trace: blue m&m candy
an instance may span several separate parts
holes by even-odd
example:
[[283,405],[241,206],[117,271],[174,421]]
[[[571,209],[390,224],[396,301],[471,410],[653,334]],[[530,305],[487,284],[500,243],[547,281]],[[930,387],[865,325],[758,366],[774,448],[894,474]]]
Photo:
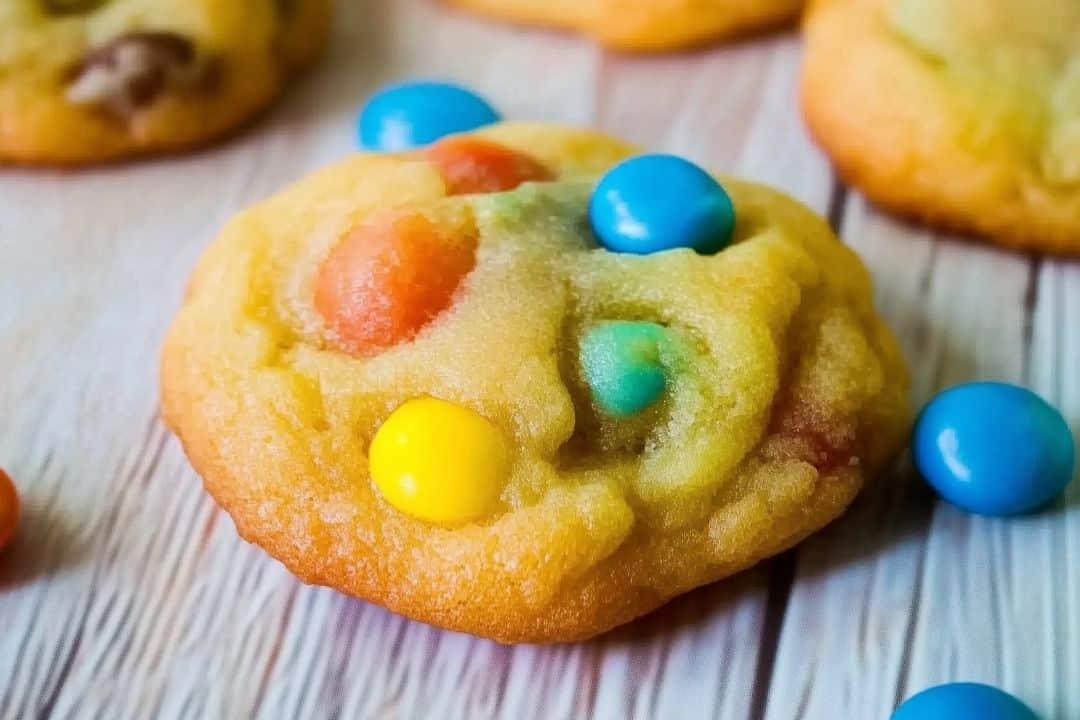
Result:
[[594,190],[589,210],[591,224],[600,243],[611,251],[639,254],[646,254],[679,248],[689,248],[701,254],[715,254],[730,244],[735,225],[735,213],[731,199],[720,184],[704,170],[687,160],[672,155],[644,155],[624,161],[606,173]]
[[990,686],[974,683],[954,683],[939,686],[923,691],[904,702],[893,714],[891,720],[1039,720],[1038,716],[1021,701],[1009,694]]
[[501,118],[498,112],[482,98],[470,90],[453,84],[425,81],[418,81],[391,86],[381,90],[371,97],[360,113],[358,121],[358,134],[361,147],[367,150],[396,152],[428,145],[448,135],[472,130],[498,122]]
[[915,463],[923,476],[946,500],[968,511],[983,515],[1002,516],[1021,514],[1038,508],[1062,493],[1072,478],[1075,466],[1075,448],[1070,430],[1061,414],[1038,396],[1024,388],[998,382],[977,382],[952,388],[938,395],[923,410],[915,426],[912,446]]

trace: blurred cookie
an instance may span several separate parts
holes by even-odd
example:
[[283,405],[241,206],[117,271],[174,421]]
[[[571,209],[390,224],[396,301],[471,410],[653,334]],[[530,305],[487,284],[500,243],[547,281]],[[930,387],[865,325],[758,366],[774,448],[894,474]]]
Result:
[[639,51],[657,51],[696,46],[720,39],[738,36],[794,20],[804,0],[447,0],[450,4],[517,22],[566,28],[588,34],[603,44],[615,48]]
[[[165,416],[212,495],[232,515],[241,534],[279,559],[301,578],[371,600],[412,618],[505,641],[560,641],[589,637],[646,613],[679,593],[730,575],[790,546],[837,517],[903,442],[907,418],[905,365],[890,334],[873,308],[870,278],[860,262],[813,212],[773,190],[734,180],[716,182],[663,155],[621,164],[635,150],[605,135],[542,125],[500,124],[408,153],[358,155],[317,173],[235,218],[202,259],[164,347],[162,383]],[[640,194],[659,167],[667,190]]]
[[1065,254],[1080,253],[1080,1],[1063,0],[817,0],[809,10],[806,25],[807,47],[803,79],[803,102],[807,123],[844,178],[886,208],[947,228],[978,234],[996,243],[1022,249]]
[[321,47],[329,24],[330,0],[6,0],[0,4],[0,162],[66,165],[94,163],[154,152],[185,149],[208,142],[238,127],[271,102],[299,67],[312,59]]

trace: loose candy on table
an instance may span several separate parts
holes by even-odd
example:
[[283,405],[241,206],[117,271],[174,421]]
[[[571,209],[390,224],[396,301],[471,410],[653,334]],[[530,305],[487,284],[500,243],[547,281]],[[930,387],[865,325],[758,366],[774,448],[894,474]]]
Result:
[[448,192],[453,195],[503,192],[512,190],[526,182],[542,182],[554,179],[554,174],[546,167],[530,156],[489,140],[464,136],[455,136],[443,139],[426,150],[425,155],[439,170],[446,183]]
[[17,528],[20,514],[20,505],[18,495],[12,480],[4,471],[0,468],[0,551],[4,548],[13,537]]
[[645,254],[687,247],[703,255],[715,254],[729,245],[735,228],[735,213],[732,201],[722,186],[703,169],[684,159],[669,155],[644,155],[624,161],[607,172],[595,188],[589,210],[592,227],[600,243],[610,251]]
[[646,322],[612,321],[598,324],[585,333],[580,348],[580,362],[584,376],[596,404],[608,414],[618,417],[629,417],[646,409],[662,399],[668,380],[664,360],[671,342],[669,331],[659,324]]
[[498,122],[502,117],[489,103],[472,91],[454,84],[427,81],[405,83],[384,88],[371,97],[361,111],[358,120],[359,146],[368,151],[397,152],[425,146],[452,134],[470,131]]
[[456,225],[439,226],[419,213],[399,212],[379,217],[354,229],[343,238],[323,262],[315,281],[314,305],[332,332],[332,341],[338,348],[357,355],[371,355],[412,338],[432,320],[450,306],[454,293],[475,264],[475,254],[478,238],[474,228]]
[[377,489],[385,500],[403,513],[425,521],[443,524],[457,524],[479,519],[491,513],[497,504],[509,470],[509,451],[503,434],[493,423],[469,408],[431,397],[422,397],[408,401],[396,409],[381,426],[372,441],[369,451],[370,474]]
[[951,683],[928,689],[908,699],[892,715],[891,720],[1039,720],[1038,716],[1020,700],[1001,690],[987,685],[972,683]]
[[944,499],[973,513],[995,516],[1017,515],[1036,509],[1061,494],[1072,479],[1075,467],[1075,448],[1071,432],[1060,412],[1029,390],[1009,384],[993,382],[976,382],[955,387],[938,395],[923,410],[915,426],[912,445],[915,463],[923,476]]

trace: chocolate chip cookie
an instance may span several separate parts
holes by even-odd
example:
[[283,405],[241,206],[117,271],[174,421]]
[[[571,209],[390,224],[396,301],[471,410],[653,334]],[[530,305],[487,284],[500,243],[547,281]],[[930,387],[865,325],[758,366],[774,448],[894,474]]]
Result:
[[190,0],[6,0],[0,4],[0,161],[33,164],[74,165],[101,162],[154,152],[179,150],[200,145],[235,129],[267,105],[301,66],[314,58],[323,43],[330,22],[330,0],[221,0],[194,2]]

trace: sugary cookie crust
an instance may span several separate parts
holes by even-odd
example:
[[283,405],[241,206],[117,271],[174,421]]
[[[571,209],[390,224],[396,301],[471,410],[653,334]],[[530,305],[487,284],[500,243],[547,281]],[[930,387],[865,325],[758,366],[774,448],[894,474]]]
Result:
[[[941,53],[920,46],[904,35],[896,15],[899,0],[817,0],[808,11],[806,23],[807,46],[802,83],[803,112],[814,137],[831,157],[842,177],[888,209],[941,227],[980,235],[995,243],[1019,249],[1065,254],[1080,254],[1080,6],[1070,8],[1065,0],[1038,0],[1056,8],[1060,18],[1024,3],[1015,7],[1059,34],[1063,57],[1044,51],[1039,41],[1026,42],[1019,31],[1005,44],[1000,37],[974,42],[970,55]],[[981,5],[979,0],[951,5],[960,27],[973,27],[1001,1]],[[916,26],[921,8],[909,0],[905,21]],[[945,32],[943,23],[924,20],[926,34]],[[951,37],[932,37],[947,47]],[[999,66],[985,65],[992,56]]]
[[584,32],[610,47],[634,51],[655,51],[690,47],[771,27],[795,19],[804,0],[445,0],[456,6],[526,24],[539,24]]
[[[560,182],[527,185],[505,194],[447,198],[441,177],[417,155],[358,155],[314,175],[235,218],[202,259],[163,351],[163,413],[214,497],[232,515],[242,536],[266,549],[306,582],[327,585],[425,622],[512,642],[570,641],[595,635],[650,611],[677,594],[732,574],[790,546],[837,517],[901,444],[905,430],[907,375],[899,350],[872,307],[870,278],[861,264],[816,215],[771,189],[726,179],[737,212],[736,245],[710,258],[682,250],[639,258],[595,249],[585,223],[585,206],[593,179],[634,149],[602,135],[547,126],[507,124],[477,133],[533,156],[557,172]],[[337,238],[372,212],[405,205],[435,218],[471,213],[481,233],[477,261],[454,306],[411,342],[372,358],[349,357],[331,349],[311,299],[311,278]],[[407,517],[380,499],[367,474],[367,445],[381,422],[404,401],[425,393],[471,407],[503,429],[516,449],[500,512],[479,523],[447,529]],[[656,320],[692,337],[697,353],[660,408],[626,424],[605,419],[591,407],[574,364],[578,332],[592,320],[629,318]]]
[[252,0],[10,0],[0,4],[0,162],[57,165],[96,163],[149,153],[182,150],[208,142],[240,126],[269,103],[298,68],[312,60],[323,45],[330,21],[331,0]]

